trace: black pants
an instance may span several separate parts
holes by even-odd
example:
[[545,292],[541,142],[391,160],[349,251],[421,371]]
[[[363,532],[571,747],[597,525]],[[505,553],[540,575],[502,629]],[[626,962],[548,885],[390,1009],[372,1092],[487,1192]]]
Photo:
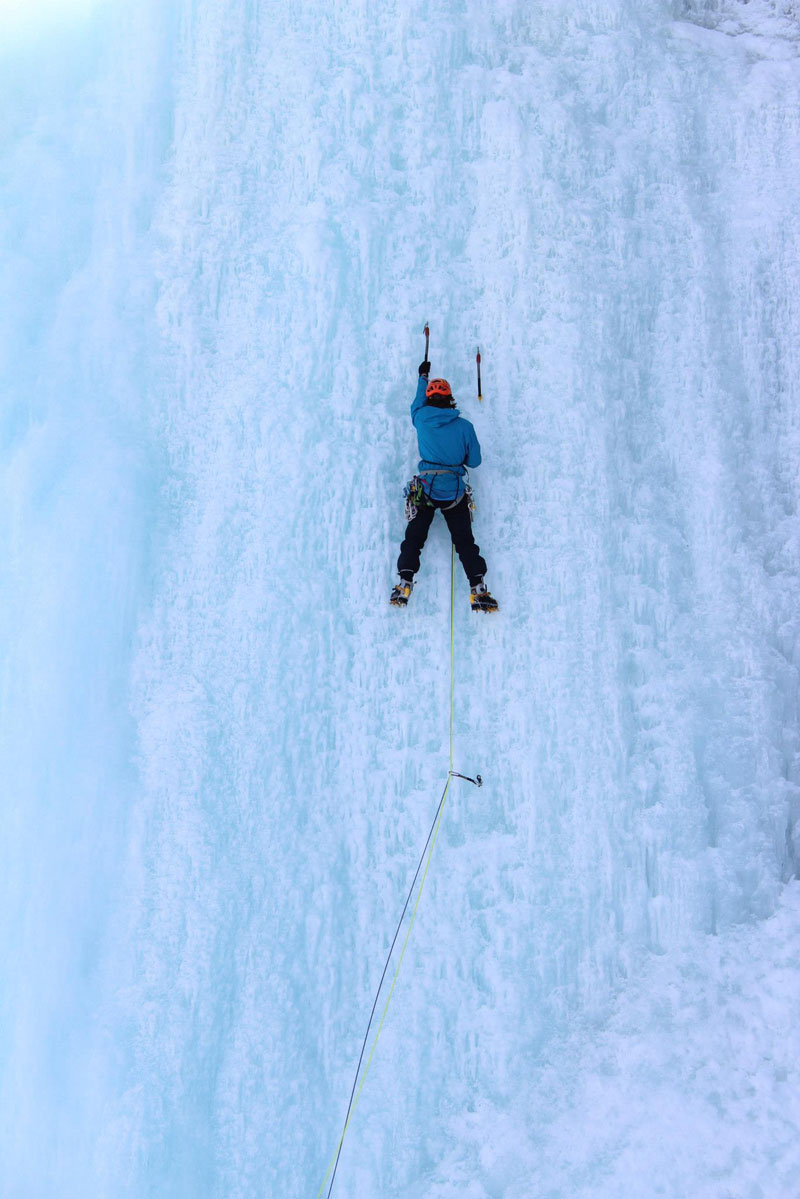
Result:
[[410,581],[420,566],[420,555],[437,508],[442,509],[455,548],[471,586],[481,581],[488,568],[473,537],[467,497],[465,495],[455,507],[450,507],[451,501],[432,501],[433,506],[423,503],[412,521],[408,523],[397,564],[398,572],[401,577]]

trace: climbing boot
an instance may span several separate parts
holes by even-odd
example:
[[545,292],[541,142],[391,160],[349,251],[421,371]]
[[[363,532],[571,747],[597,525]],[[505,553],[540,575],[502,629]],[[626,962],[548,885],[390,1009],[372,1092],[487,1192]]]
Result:
[[485,583],[481,581],[473,586],[470,593],[470,602],[473,611],[490,612],[498,612],[498,603],[490,593]]
[[390,604],[394,606],[406,607],[413,587],[413,582],[401,578],[398,583],[393,588],[390,598]]

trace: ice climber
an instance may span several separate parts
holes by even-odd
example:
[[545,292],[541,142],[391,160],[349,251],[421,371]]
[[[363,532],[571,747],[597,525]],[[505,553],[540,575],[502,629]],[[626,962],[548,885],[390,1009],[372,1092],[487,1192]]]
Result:
[[407,509],[409,520],[397,564],[400,579],[390,595],[390,603],[396,606],[406,606],[420,565],[420,555],[436,510],[441,510],[470,585],[470,600],[473,611],[496,612],[499,606],[487,589],[484,579],[487,567],[472,534],[470,501],[465,478],[465,467],[477,467],[481,461],[480,448],[473,425],[458,413],[449,383],[443,379],[428,380],[431,363],[426,359],[419,367],[419,379],[416,394],[411,407],[411,417],[417,433],[420,457],[418,474],[409,486]]

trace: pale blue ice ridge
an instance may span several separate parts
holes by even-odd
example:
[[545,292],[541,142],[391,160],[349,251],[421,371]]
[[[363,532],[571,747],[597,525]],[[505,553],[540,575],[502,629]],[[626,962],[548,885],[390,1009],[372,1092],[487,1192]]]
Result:
[[[800,1191],[800,905],[797,892],[800,360],[800,27],[786,0],[692,2],[345,0],[108,0],[6,43],[0,54],[1,559],[0,1194],[18,1199],[313,1199],[337,1141],[374,986],[448,768],[449,545],[438,517],[407,612],[387,606],[403,521],[401,491],[417,460],[408,412],[429,319],[434,372],[448,377],[483,446],[475,527],[502,610],[497,620],[470,614],[465,579],[457,578],[455,766],[486,785],[454,787],[409,951],[337,1175],[335,1195],[372,1199],[785,1196]],[[474,400],[474,352],[483,349],[483,407]]]

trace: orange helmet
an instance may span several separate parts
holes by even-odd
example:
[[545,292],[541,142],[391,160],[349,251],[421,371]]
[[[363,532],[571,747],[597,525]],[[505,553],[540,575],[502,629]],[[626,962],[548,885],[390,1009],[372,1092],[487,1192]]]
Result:
[[437,378],[430,381],[426,390],[426,399],[435,396],[440,396],[448,398],[452,397],[451,389],[449,384],[446,380]]

